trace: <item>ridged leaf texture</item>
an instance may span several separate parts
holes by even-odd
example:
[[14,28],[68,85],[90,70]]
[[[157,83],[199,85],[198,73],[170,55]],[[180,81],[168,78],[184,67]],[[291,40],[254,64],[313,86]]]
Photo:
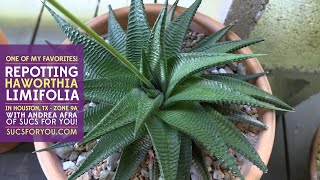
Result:
[[140,101],[138,102],[138,106],[136,116],[136,120],[135,133],[137,133],[141,127],[142,126],[144,126],[145,121],[149,118],[156,108],[158,108],[161,106],[164,99],[164,98],[163,94],[161,94],[157,97],[154,99],[149,98],[146,94],[142,94],[141,97]]
[[193,17],[197,10],[201,2],[201,0],[196,0],[190,7],[173,21],[169,24],[166,30],[165,39],[165,59],[167,59],[176,55],[178,55],[181,49],[184,38],[187,30],[189,26],[192,21]]
[[108,114],[113,107],[114,106],[108,105],[110,104],[105,104],[101,103],[95,107],[89,109],[84,112],[84,132],[90,132],[99,122],[104,116]]
[[179,0],[176,0],[174,4],[172,5],[167,14],[166,21],[166,27],[168,27],[174,18],[174,16],[176,9],[178,6]]
[[108,133],[101,137],[97,144],[90,155],[89,155],[77,169],[68,179],[73,180],[71,179],[75,179],[83,174],[91,168],[109,156],[116,152],[120,149],[134,142],[135,138],[133,134],[134,130],[134,123],[131,123]]
[[106,77],[112,75],[116,75],[120,74],[124,75],[128,74],[133,75],[130,71],[110,53],[104,49],[105,48],[91,38],[85,35],[74,27],[68,23],[57,14],[48,7],[46,6],[48,10],[55,19],[59,25],[62,30],[69,39],[73,44],[79,44],[84,46],[84,56],[85,78],[88,79],[100,77]]
[[265,164],[263,163],[255,149],[245,137],[239,129],[234,126],[234,124],[229,121],[225,118],[219,113],[212,108],[208,106],[205,107],[205,108],[208,114],[208,115],[221,136],[224,140],[227,145],[246,157],[246,158],[252,162],[259,168],[264,172],[267,172],[267,168]]
[[211,74],[207,75],[203,75],[203,77],[210,79],[211,76],[215,76],[216,75],[229,77],[240,80],[245,81],[247,81],[255,79],[263,76],[269,74],[266,72],[261,72],[263,73],[258,73],[246,75],[236,74],[227,73]]
[[180,150],[178,166],[176,179],[183,180],[189,180],[190,178],[190,169],[192,162],[192,141],[190,137],[188,135],[181,133],[181,137]]
[[206,47],[215,43],[216,43],[223,38],[228,31],[234,26],[235,22],[234,22],[229,25],[225,27],[213,34],[212,34],[201,41],[194,46],[191,51],[196,51],[194,50],[200,49],[204,47]]
[[137,78],[134,76],[126,76],[120,75],[122,76],[112,76],[104,78],[87,79],[84,82],[85,99],[88,100],[96,102],[106,103],[111,105],[115,105],[125,96],[133,89],[139,86],[139,82]]
[[289,110],[293,110],[290,106],[283,102],[281,100],[274,96],[258,88],[258,87],[246,82],[232,78],[228,77],[217,76],[213,76],[209,79],[211,80],[221,82],[226,85],[237,90],[242,93],[250,96],[262,101],[273,104],[279,107]]
[[[148,43],[147,54],[149,62],[149,65],[153,74],[154,79],[156,83],[162,85],[166,85],[167,83],[167,61],[164,61],[160,58],[163,56],[164,50],[164,42],[165,24],[167,9],[167,0],[157,19],[151,32]],[[163,90],[167,87],[159,87]]]
[[264,41],[264,39],[257,38],[255,39],[248,39],[244,40],[230,41],[215,43],[207,44],[207,45],[193,51],[196,52],[201,52],[220,53],[231,53],[242,48],[258,43]]
[[260,55],[256,55],[238,54],[240,55],[232,54],[226,54],[206,53],[184,53],[186,54],[181,54],[178,58],[176,62],[173,62],[171,66],[171,63],[169,67],[171,69],[170,73],[171,79],[170,79],[168,88],[167,92],[167,96],[169,96],[172,91],[175,87],[178,84],[188,77],[196,73],[204,70],[210,67],[211,67],[232,62],[246,59],[259,56]]
[[181,104],[171,107],[170,109],[159,112],[159,116],[167,123],[172,126],[178,129],[182,132],[187,134],[206,148],[227,166],[231,168],[233,172],[235,172],[239,177],[241,174],[237,167],[233,157],[229,154],[228,149],[223,139],[213,123],[207,115],[205,110],[198,104],[194,103],[195,104]]
[[173,180],[177,179],[176,178],[178,165],[180,148],[180,136],[179,132],[168,125],[155,116],[153,116],[153,118],[149,120],[146,124],[146,127],[150,136],[152,140],[154,150],[159,164],[161,175],[164,179]]
[[166,101],[164,105],[166,106],[170,105],[174,103],[186,101],[194,101],[207,102],[229,104],[245,105],[254,106],[277,110],[288,111],[288,110],[276,107],[259,101],[238,91],[238,90],[232,88],[222,83],[217,81],[207,80],[199,78],[193,77],[195,78],[191,78],[177,89],[171,97]]
[[247,114],[246,113],[239,110],[234,109],[230,107],[224,106],[220,106],[214,105],[213,108],[217,111],[223,115],[228,119],[234,121],[251,125],[258,128],[267,129],[267,126],[259,120],[254,117]]
[[103,117],[100,121],[84,138],[83,142],[80,143],[82,144],[87,143],[93,139],[97,138],[111,131],[131,123],[135,121],[134,114],[136,112],[140,97],[145,93],[137,89],[134,89],[123,98],[117,105],[113,107],[110,112]]
[[126,38],[127,34],[126,33],[122,28],[118,22],[111,6],[109,4],[109,9],[108,28],[108,40],[111,46],[112,46],[119,52],[124,55],[126,54]]
[[39,152],[46,151],[62,147],[71,146],[72,146],[77,143],[73,142],[58,142],[56,143],[55,143],[51,145],[46,148],[40,149],[36,151],[33,151],[33,153]]
[[136,66],[139,67],[139,65],[141,57],[141,51],[150,34],[150,28],[147,20],[143,2],[142,0],[132,0],[131,3],[129,15],[128,19],[127,36],[126,47],[127,57],[130,62]]
[[131,177],[135,172],[138,168],[141,162],[145,157],[152,144],[151,140],[149,136],[144,137],[137,140],[131,144],[125,147],[122,153],[119,164],[115,176],[112,180],[117,180],[130,179]]

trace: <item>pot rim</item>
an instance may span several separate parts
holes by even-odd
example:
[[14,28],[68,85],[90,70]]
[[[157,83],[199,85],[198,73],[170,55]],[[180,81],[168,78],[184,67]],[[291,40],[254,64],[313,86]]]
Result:
[[[272,151],[274,141],[276,124],[275,119],[275,111],[259,108],[258,111],[259,117],[268,128],[268,130],[261,130],[259,133],[258,141],[255,147],[263,162],[267,165]],[[37,153],[40,164],[45,174],[48,179],[61,180],[67,179],[62,169],[60,161],[53,151],[48,151],[46,152],[41,152]],[[217,21],[201,13],[197,12],[195,15],[190,27],[194,31],[206,34],[210,34],[223,28],[225,26]],[[108,27],[108,13],[102,15],[88,21],[87,24],[89,26],[100,35],[107,33]],[[247,180],[255,180],[260,179],[263,174],[261,170],[248,161],[242,166],[241,172]],[[259,61],[255,58],[251,58],[242,62],[247,69],[249,74],[258,73],[264,71]],[[155,22],[156,19],[159,13],[162,8],[162,4],[145,4],[147,16],[149,22]],[[128,19],[129,7],[125,7],[114,10],[117,18],[120,24],[123,28],[126,28],[126,24]],[[258,77],[255,83],[259,88],[270,93],[272,93],[270,85],[266,76]],[[241,40],[234,32],[230,31],[226,36],[226,40]],[[47,147],[50,143],[35,142],[35,150]],[[253,54],[250,48],[246,47],[239,50],[238,53],[245,54]],[[178,7],[176,10],[175,16],[182,13],[186,8]],[[70,44],[70,42],[67,38],[62,44]]]
[[[20,142],[0,142],[0,154],[3,153],[7,152],[15,148],[19,143]],[[4,45],[8,44],[8,41],[5,35],[0,28],[0,45]]]
[[313,139],[310,154],[309,169],[310,179],[313,180],[317,180],[319,175],[317,171],[317,157],[320,145],[320,128],[318,128],[315,133]]

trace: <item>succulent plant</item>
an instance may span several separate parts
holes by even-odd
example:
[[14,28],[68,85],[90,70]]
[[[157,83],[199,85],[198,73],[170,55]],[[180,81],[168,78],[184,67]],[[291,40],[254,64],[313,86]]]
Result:
[[[160,176],[164,179],[190,179],[189,171],[192,163],[200,170],[204,179],[210,179],[200,152],[205,149],[218,158],[222,165],[230,168],[237,176],[243,178],[236,164],[234,157],[229,153],[228,148],[232,148],[253,163],[265,173],[267,168],[260,158],[258,154],[239,129],[233,124],[231,120],[243,122],[259,128],[266,128],[265,124],[232,108],[228,105],[245,105],[283,111],[292,111],[291,107],[277,98],[246,81],[266,74],[262,73],[252,75],[210,74],[203,74],[203,70],[216,66],[260,56],[262,54],[232,54],[236,50],[259,42],[264,39],[253,39],[222,42],[220,41],[233,25],[227,26],[214,34],[208,36],[188,52],[181,52],[181,47],[187,30],[202,0],[197,0],[178,17],[174,18],[174,13],[177,6],[177,2],[169,9],[166,1],[152,29],[150,28],[142,0],[132,0],[130,10],[126,32],[119,24],[113,11],[110,6],[108,25],[108,37],[106,42],[53,0],[49,0],[52,4],[89,34],[88,36],[69,24],[52,10],[48,9],[72,43],[83,45],[85,54],[85,99],[98,103],[97,106],[85,112],[85,136],[83,141],[76,144],[78,146],[95,139],[100,139],[91,154],[87,158],[68,179],[74,179],[84,173],[116,151],[121,150],[122,154],[114,179],[128,179],[133,175],[151,147],[155,153],[154,174],[150,174],[152,180]],[[56,143],[47,149],[69,145],[71,143]]]

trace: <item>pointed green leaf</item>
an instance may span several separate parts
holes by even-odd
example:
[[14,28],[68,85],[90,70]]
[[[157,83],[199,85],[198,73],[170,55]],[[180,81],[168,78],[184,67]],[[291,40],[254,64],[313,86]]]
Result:
[[84,83],[85,99],[96,102],[101,102],[113,105],[117,104],[121,99],[133,89],[137,87],[139,87],[139,80],[134,76],[111,76],[106,78],[89,79],[84,81]]
[[124,55],[125,55],[126,51],[126,34],[118,22],[114,13],[111,6],[109,4],[109,8],[108,27],[108,40],[111,46],[112,46],[120,53]]
[[196,73],[209,68],[215,66],[232,62],[260,56],[262,55],[257,54],[227,54],[223,53],[219,54],[213,53],[184,53],[180,54],[176,62],[172,62],[169,67],[170,69],[171,79],[170,79],[166,97],[168,97],[177,84],[178,84],[188,77]]
[[276,107],[259,101],[251,97],[241,93],[238,91],[217,81],[206,80],[199,78],[194,77],[187,80],[188,81],[181,85],[177,89],[171,97],[165,101],[164,106],[167,106],[177,102],[186,101],[197,101],[202,102],[221,103],[228,104],[247,105],[256,107],[256,106],[264,108],[282,111],[288,111],[288,110]]
[[237,122],[244,123],[251,125],[258,128],[267,129],[267,126],[265,124],[251,116],[247,115],[243,113],[238,113],[240,114],[235,114],[227,116],[225,116],[226,118]]
[[180,0],[176,0],[174,4],[172,5],[167,14],[166,23],[166,27],[168,27],[173,19],[174,18],[174,14],[178,5],[179,1]]
[[160,174],[159,166],[157,161],[158,160],[154,159],[154,163],[152,167],[149,166],[149,179],[152,180],[159,180]]
[[117,180],[130,179],[136,171],[141,163],[145,157],[152,144],[149,136],[145,136],[145,137],[139,139],[134,142],[126,147],[124,149],[122,153],[120,161],[115,175],[113,179],[113,180]]
[[235,172],[238,176],[242,176],[236,165],[234,158],[229,154],[228,149],[223,140],[221,136],[212,122],[207,115],[205,110],[198,104],[184,104],[180,103],[180,104],[170,107],[170,109],[166,109],[159,112],[160,118],[170,125],[177,128],[182,132],[189,135],[195,140],[201,144],[220,160],[220,161],[225,163],[225,165],[231,168],[233,172]]
[[74,27],[72,26],[63,19],[48,7],[46,6],[48,10],[55,19],[65,34],[73,44],[80,44],[84,46],[84,61],[85,79],[89,78],[90,79],[100,77],[106,77],[110,75],[133,75],[128,68],[124,66],[121,62],[117,60],[117,58],[107,51],[106,52],[105,48],[95,41],[90,37],[85,35]]
[[46,148],[40,149],[32,152],[34,153],[39,152],[46,151],[62,147],[71,146],[72,146],[77,143],[74,142],[59,142],[55,143],[51,145]]
[[99,104],[95,107],[89,109],[84,112],[84,132],[88,132],[92,130],[94,126],[96,126],[103,117],[110,112],[110,110],[114,107],[108,104],[104,104],[102,103],[100,104]]
[[180,145],[180,135],[177,131],[166,124],[161,120],[153,115],[153,118],[146,122],[146,127],[148,131],[148,132],[151,137],[157,160],[158,160],[160,169],[161,175],[164,179],[176,179],[178,163],[179,159]]
[[145,41],[147,41],[148,37],[149,37],[150,31],[149,25],[147,20],[144,5],[142,0],[132,0],[131,3],[129,15],[128,19],[127,36],[126,48],[127,56],[128,60],[132,63],[137,67],[139,68],[139,65],[141,57],[141,51],[144,45]]
[[79,145],[86,143],[93,139],[97,138],[113,130],[131,123],[135,121],[134,117],[137,110],[137,107],[141,97],[141,96],[145,93],[140,90],[136,89],[134,89],[123,98],[117,105],[113,107],[111,111],[101,119],[101,120],[84,138],[83,142],[79,143]]
[[211,176],[208,171],[208,169],[205,164],[202,153],[199,147],[194,143],[193,142],[192,151],[192,155],[193,163],[196,168],[201,176],[202,176],[203,180],[211,180]]
[[291,107],[276,97],[262,90],[256,86],[244,81],[243,81],[229,77],[217,76],[211,76],[209,80],[218,81],[232,88],[237,90],[242,93],[250,96],[255,98],[256,99],[266,102],[285,109],[290,111],[294,110]]
[[[153,77],[151,69],[150,64],[148,61],[145,50],[143,48],[141,58],[140,68],[140,71],[146,78],[152,82],[154,82],[154,77]],[[142,86],[146,86],[142,83],[141,81],[142,85]]]
[[268,74],[267,72],[260,72],[262,73],[258,73],[246,75],[237,74],[225,73],[214,74],[202,75],[202,77],[209,79],[210,79],[211,76],[216,76],[214,75],[223,76],[230,77],[236,79],[242,80],[243,81],[247,81],[261,77]]
[[185,35],[188,28],[198,8],[201,3],[201,0],[196,0],[190,7],[173,21],[170,23],[166,30],[165,39],[165,59],[175,56],[180,52]]
[[198,43],[193,47],[191,51],[193,51],[213,44],[216,43],[223,38],[228,31],[235,25],[236,21],[234,22],[233,22],[227,26],[207,37]]
[[155,98],[159,96],[162,92],[161,92],[157,89],[150,89],[142,87],[142,88],[147,95],[147,96],[151,98]]
[[134,123],[132,123],[112,131],[102,136],[95,147],[94,148],[92,152],[77,169],[68,179],[70,180],[74,180],[78,177],[80,176],[91,168],[92,168],[97,164],[105,159],[109,156],[116,152],[120,149],[126,146],[131,143],[135,140],[133,133],[134,133]]
[[267,172],[267,168],[265,164],[262,161],[260,157],[253,146],[250,143],[236,126],[232,123],[226,119],[219,113],[210,107],[206,106],[205,107],[205,108],[207,112],[210,119],[219,132],[219,133],[229,147],[231,147],[238,152],[244,156],[264,172],[266,173]]
[[181,139],[180,150],[178,166],[177,175],[176,179],[181,180],[190,180],[190,169],[192,162],[192,142],[189,136],[185,134],[181,134]]
[[265,129],[269,128],[266,125],[256,118],[254,116],[248,115],[240,110],[237,110],[227,106],[215,105],[211,105],[213,109],[224,115],[227,119],[238,122],[248,124],[255,127]]
[[[150,35],[148,42],[147,55],[151,69],[152,74],[153,72],[153,77],[155,77],[156,83],[160,85],[166,85],[167,83],[167,68],[166,61],[163,61],[162,57],[164,52],[164,38],[165,22],[167,7],[167,0],[166,1],[155,23]],[[161,88],[166,90],[166,87]]]
[[201,52],[220,53],[231,53],[242,48],[258,43],[263,41],[265,40],[260,38],[256,38],[254,39],[249,39],[233,41],[229,41],[216,43],[207,44],[207,45],[202,47],[195,50],[193,51],[196,52]]
[[161,94],[157,97],[154,99],[149,98],[146,94],[142,94],[138,104],[138,109],[136,113],[136,120],[135,133],[137,133],[146,120],[152,113],[155,109],[160,107],[161,106],[164,99],[164,98],[163,94]]

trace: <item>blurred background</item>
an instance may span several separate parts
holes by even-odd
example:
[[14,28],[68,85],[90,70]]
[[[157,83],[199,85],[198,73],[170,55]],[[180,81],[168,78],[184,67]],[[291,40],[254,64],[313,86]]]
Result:
[[[284,0],[278,1],[258,0],[204,0],[199,11],[225,24],[229,24],[235,20],[239,20],[233,31],[243,38],[252,37],[264,37],[266,41],[252,47],[254,52],[265,53],[270,56],[259,58],[266,70],[270,72],[269,78],[274,94],[296,108],[296,113],[277,114],[277,129],[273,153],[269,165],[269,172],[262,179],[288,179],[299,180],[310,179],[308,172],[310,148],[313,135],[320,122],[320,85],[319,81],[320,65],[320,0]],[[43,6],[40,0],[0,0],[0,28],[8,38],[9,44],[45,44],[45,40],[55,44],[61,43],[65,37],[51,16],[46,10],[42,11]],[[30,153],[33,148],[32,144],[25,143],[9,153],[0,155],[0,179],[12,179],[31,180],[44,179],[35,154]],[[108,12],[107,8],[110,3],[114,9],[130,5],[130,0],[57,0],[85,22],[96,16]],[[180,0],[179,6],[189,7],[194,0]],[[164,0],[145,0],[146,3],[162,3]],[[171,5],[174,0],[170,0]]]

